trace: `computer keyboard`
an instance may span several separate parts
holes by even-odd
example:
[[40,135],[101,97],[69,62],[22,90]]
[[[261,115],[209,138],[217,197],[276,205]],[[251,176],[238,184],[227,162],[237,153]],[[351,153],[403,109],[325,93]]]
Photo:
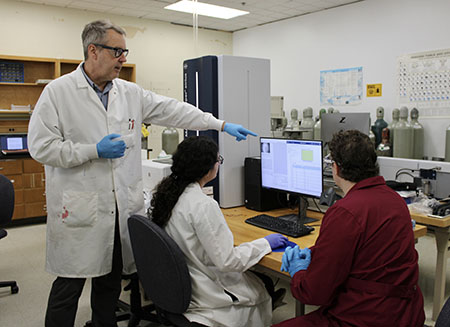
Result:
[[298,222],[289,221],[284,219],[271,216],[265,214],[261,214],[251,218],[246,219],[245,222],[252,225],[269,230],[283,234],[293,237],[298,237],[306,235],[312,232],[314,229],[313,227],[297,223]]

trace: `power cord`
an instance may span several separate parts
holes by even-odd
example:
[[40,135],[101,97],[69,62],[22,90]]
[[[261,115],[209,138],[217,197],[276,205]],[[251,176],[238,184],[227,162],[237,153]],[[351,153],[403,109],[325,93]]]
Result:
[[313,198],[313,201],[317,208],[320,213],[324,213],[319,206],[317,202],[317,199],[315,198]]

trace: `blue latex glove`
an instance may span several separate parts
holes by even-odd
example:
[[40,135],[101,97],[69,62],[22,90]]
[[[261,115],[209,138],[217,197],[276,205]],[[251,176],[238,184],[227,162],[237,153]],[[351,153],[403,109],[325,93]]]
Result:
[[246,136],[249,134],[253,136],[257,136],[257,134],[251,131],[246,129],[240,125],[231,123],[225,123],[224,130],[224,131],[232,136],[235,136],[237,141],[246,140]]
[[412,225],[413,230],[414,230],[416,225],[416,221],[413,219],[411,219]]
[[310,264],[311,258],[311,252],[309,248],[301,249],[297,246],[293,248],[290,247],[286,248],[285,252],[283,256],[282,261],[281,271],[287,271],[292,278],[298,270],[306,270]]
[[283,255],[282,260],[281,271],[289,272],[288,271],[288,269],[290,262],[292,259],[294,255],[295,251],[300,251],[300,250],[297,244],[295,247],[291,247],[291,246],[286,247],[285,251]]
[[270,246],[272,250],[276,248],[282,247],[286,246],[288,240],[287,237],[284,236],[280,234],[271,234],[264,237],[269,243]]
[[114,141],[112,140],[121,136],[121,135],[112,133],[106,136],[96,145],[97,150],[99,158],[119,158],[123,156],[126,148],[126,143],[122,140]]

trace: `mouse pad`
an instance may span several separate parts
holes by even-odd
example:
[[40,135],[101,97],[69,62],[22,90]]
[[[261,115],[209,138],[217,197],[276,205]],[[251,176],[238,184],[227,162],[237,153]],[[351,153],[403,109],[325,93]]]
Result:
[[291,247],[295,247],[297,244],[293,242],[289,241],[288,241],[285,247],[280,247],[272,250],[272,252],[284,252],[286,247],[291,246]]

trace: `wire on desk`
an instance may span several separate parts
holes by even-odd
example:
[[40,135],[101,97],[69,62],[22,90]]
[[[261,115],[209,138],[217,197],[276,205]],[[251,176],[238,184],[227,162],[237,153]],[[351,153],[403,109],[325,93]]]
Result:
[[316,199],[314,198],[313,197],[313,201],[317,208],[320,213],[324,213],[321,209],[317,203]]

